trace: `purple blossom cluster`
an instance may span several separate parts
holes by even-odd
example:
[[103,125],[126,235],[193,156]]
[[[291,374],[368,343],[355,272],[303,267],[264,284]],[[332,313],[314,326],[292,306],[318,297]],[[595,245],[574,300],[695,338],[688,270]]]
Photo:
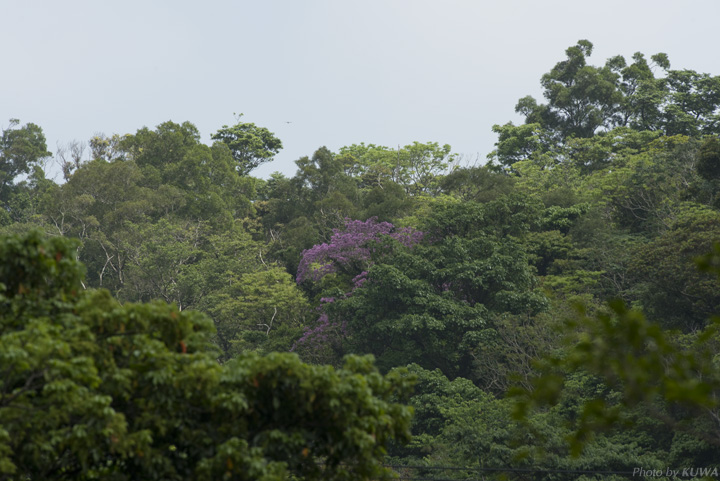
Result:
[[352,279],[353,285],[353,291],[356,289],[360,288],[367,280],[368,271],[363,271]]
[[411,247],[421,242],[424,237],[424,233],[410,227],[405,227],[394,230],[396,231],[389,235],[406,247]]
[[337,327],[337,324],[331,323],[327,314],[323,312],[317,320],[314,328],[307,328],[304,333],[293,345],[290,350],[290,352],[294,352],[297,347],[301,345],[318,345],[325,344],[328,340],[329,333],[333,328]]
[[370,243],[380,240],[382,236],[389,236],[407,247],[411,247],[422,240],[424,234],[420,231],[408,227],[397,229],[390,222],[378,222],[376,216],[363,221],[346,219],[344,230],[334,229],[329,243],[316,245],[302,252],[302,258],[298,267],[297,282],[301,283],[307,280],[318,281],[327,274],[335,272],[352,264],[368,267],[372,253]]
[[295,342],[289,352],[294,352],[298,346],[303,346],[313,348],[319,348],[320,346],[329,342],[329,336],[333,333],[343,336],[346,334],[346,323],[331,322],[327,313],[323,311],[323,305],[335,301],[335,297],[325,297],[320,299],[321,305],[316,309],[321,312],[314,327],[308,327],[305,331],[302,337]]

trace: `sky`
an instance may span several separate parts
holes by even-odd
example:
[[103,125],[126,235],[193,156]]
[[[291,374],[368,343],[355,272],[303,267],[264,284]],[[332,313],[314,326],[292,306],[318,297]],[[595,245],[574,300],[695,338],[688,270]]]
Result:
[[[285,145],[274,161],[251,172],[264,179],[277,170],[290,177],[296,172],[294,161],[324,146],[334,151],[343,146],[362,142],[393,147],[408,145],[414,141],[450,144],[466,163],[483,162],[497,140],[492,125],[523,121],[513,110],[518,99],[530,94],[541,100],[540,77],[564,58],[564,50],[583,38],[595,44],[590,63],[601,66],[609,56],[667,52],[672,67],[720,75],[720,29],[720,0],[607,0],[591,2],[582,0],[360,0],[171,0],[82,1],[78,0],[0,0],[0,37],[3,47],[0,74],[0,127],[7,128],[12,117],[42,126],[51,152],[73,140],[86,141],[96,134],[126,134],[170,120],[196,124],[206,144],[217,129],[237,122],[235,114],[244,113],[242,120],[270,129]],[[60,180],[57,170],[49,174]]]

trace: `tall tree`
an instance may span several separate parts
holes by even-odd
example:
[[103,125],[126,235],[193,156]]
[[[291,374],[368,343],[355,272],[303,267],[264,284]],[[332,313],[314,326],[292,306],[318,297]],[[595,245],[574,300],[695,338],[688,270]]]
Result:
[[0,206],[6,209],[15,182],[18,176],[30,173],[34,167],[39,167],[40,162],[51,154],[47,149],[45,136],[41,128],[33,123],[29,123],[19,127],[20,121],[12,118],[7,129],[3,129],[0,138]]
[[667,135],[674,135],[679,134],[691,136],[697,136],[703,134],[720,134],[720,76],[713,76],[685,69],[686,70],[671,70],[663,81],[669,92],[668,103],[664,110],[664,125]]
[[221,141],[229,147],[236,164],[236,170],[242,175],[246,175],[260,165],[273,160],[274,155],[282,149],[282,142],[271,132],[266,128],[257,126],[253,123],[244,123],[240,122],[232,126],[225,125],[210,137],[214,140]]
[[570,136],[591,137],[600,127],[609,127],[613,115],[623,96],[617,89],[618,75],[608,66],[600,68],[588,65],[587,58],[592,54],[593,44],[586,40],[580,40],[576,45],[566,50],[566,60],[557,63],[553,69],[542,77],[541,82],[548,105],[540,105],[531,97],[521,98],[516,107],[516,111],[526,116],[526,123],[540,123],[547,128],[555,130],[563,139]]
[[[635,53],[630,64],[621,56],[612,57],[600,68],[587,63],[593,49],[592,43],[581,39],[576,45],[566,50],[566,59],[556,64],[551,71],[542,76],[541,83],[547,103],[540,103],[530,95],[520,99],[515,110],[525,117],[525,125],[516,126],[511,123],[493,126],[493,130],[498,133],[497,149],[488,156],[508,167],[519,161],[531,159],[548,167],[563,160],[565,143],[610,133],[615,129],[628,127],[640,131],[655,131],[667,136],[682,135],[695,137],[720,133],[720,77],[688,70],[671,70],[668,56],[663,53],[652,55],[649,62],[642,53]],[[665,77],[656,76],[655,71],[658,67],[664,71]]]

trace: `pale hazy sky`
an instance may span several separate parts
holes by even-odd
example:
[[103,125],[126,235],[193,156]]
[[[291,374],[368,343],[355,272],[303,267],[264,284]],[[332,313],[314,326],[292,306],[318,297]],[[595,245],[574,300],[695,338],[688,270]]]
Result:
[[529,94],[541,98],[539,80],[578,39],[588,39],[596,46],[590,63],[601,65],[610,55],[667,52],[673,68],[685,68],[720,75],[720,0],[607,0],[591,2],[579,0],[427,1],[265,0],[243,1],[219,0],[120,0],[0,0],[0,35],[3,44],[0,75],[0,126],[7,127],[10,117],[42,126],[52,152],[60,141],[87,140],[97,132],[125,134],[169,120],[195,123],[207,143],[210,135],[223,125],[235,123],[233,113],[245,113],[243,120],[269,128],[285,145],[275,161],[252,172],[264,178],[275,170],[294,175],[294,161],[324,145],[331,149],[361,142],[397,147],[416,141],[447,143],[468,159],[485,158],[496,142],[491,125],[520,120],[513,112],[518,99]]

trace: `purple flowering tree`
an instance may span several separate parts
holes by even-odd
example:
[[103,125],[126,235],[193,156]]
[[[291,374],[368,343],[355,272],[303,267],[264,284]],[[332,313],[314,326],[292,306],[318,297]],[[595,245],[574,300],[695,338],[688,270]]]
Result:
[[[361,288],[367,280],[368,271],[371,265],[379,243],[385,236],[394,239],[404,246],[409,248],[421,242],[424,234],[420,231],[410,228],[397,228],[389,222],[378,222],[376,216],[364,221],[346,219],[344,229],[334,229],[329,243],[318,244],[304,251],[298,268],[297,283],[310,282],[318,282],[329,273],[341,273],[352,277],[350,291],[345,293],[344,297],[350,296],[356,289]],[[345,322],[333,322],[324,307],[335,301],[335,297],[323,297],[317,311],[321,313],[314,326],[308,327],[304,334],[295,344],[291,350],[299,348],[314,353],[327,352],[333,342],[338,342],[347,334]],[[317,360],[327,362],[327,358]]]
[[[378,222],[376,216],[364,221],[346,219],[344,230],[334,229],[329,243],[320,244],[304,251],[298,269],[297,280],[298,284],[308,280],[317,282],[329,273],[344,272],[351,275],[367,270],[371,263],[373,245],[384,236],[389,236],[407,247],[411,247],[421,241],[424,233],[411,228],[402,228],[396,229],[390,222]],[[357,278],[352,281],[357,284]]]

